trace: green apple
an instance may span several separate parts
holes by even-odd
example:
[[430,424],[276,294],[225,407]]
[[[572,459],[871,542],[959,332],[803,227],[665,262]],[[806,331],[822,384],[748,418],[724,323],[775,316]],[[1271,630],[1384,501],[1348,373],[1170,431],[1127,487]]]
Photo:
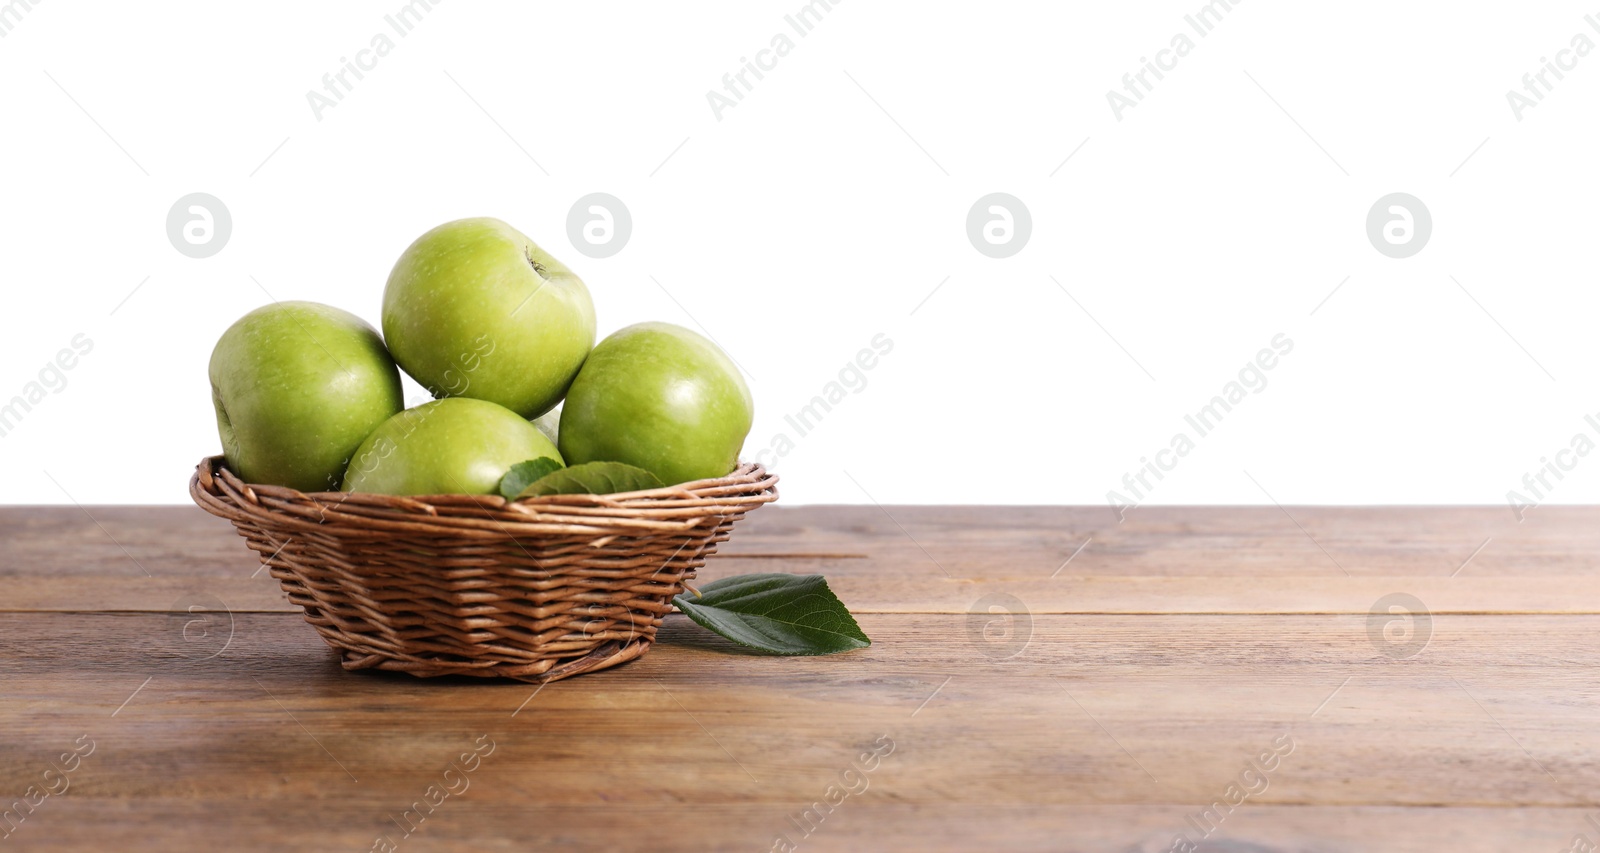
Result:
[[397,261],[389,277],[383,298],[382,325],[386,341],[399,366],[437,397],[469,397],[497,403],[530,419],[545,413],[561,399],[595,341],[596,323],[592,298],[580,278],[512,226],[491,217],[457,220],[434,228],[413,242]]
[[252,310],[229,327],[217,342],[208,365],[218,429],[229,469],[247,483],[282,485],[304,491],[335,491],[354,451],[373,429],[404,407],[399,373],[377,332],[360,318],[341,310],[312,302],[283,302]]
[[738,456],[753,421],[752,396],[734,363],[714,343],[687,329],[667,323],[643,323],[620,330],[599,343],[590,354],[568,392],[559,426],[559,448],[571,465],[594,461],[617,461],[645,468],[668,484],[724,476],[737,466]]
[[342,490],[407,496],[450,494],[494,494],[507,471],[517,463],[545,456],[563,462],[557,447],[526,419],[497,404],[469,398],[445,398],[408,409],[391,417],[369,435],[356,452],[346,475]]

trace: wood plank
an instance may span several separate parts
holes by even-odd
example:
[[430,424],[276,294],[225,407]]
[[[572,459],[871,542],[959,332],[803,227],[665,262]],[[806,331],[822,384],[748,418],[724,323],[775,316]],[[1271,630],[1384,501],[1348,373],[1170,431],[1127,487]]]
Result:
[[[821,572],[855,611],[965,613],[995,596],[1011,596],[1033,613],[1362,613],[1390,592],[1408,592],[1435,613],[1600,613],[1600,574],[1594,571],[1600,540],[1600,519],[1592,508],[1545,507],[1505,533],[1493,526],[1507,510],[1402,508],[1289,510],[1318,539],[1315,543],[1276,508],[1150,508],[1131,514],[1123,526],[1099,508],[770,507],[753,514],[701,575],[707,579],[756,571]],[[195,596],[213,596],[238,612],[292,610],[228,525],[191,507],[49,507],[0,510],[0,576],[8,580],[0,611],[170,610]],[[1103,515],[1113,523],[1093,527]]]
[[515,784],[484,791],[480,801],[575,806],[715,802],[785,804],[804,802],[882,735],[897,744],[882,773],[884,797],[897,803],[1054,806],[1207,803],[1282,736],[1295,744],[1254,805],[1600,808],[1600,715],[1592,673],[1600,662],[1600,616],[1439,616],[1427,646],[1413,658],[1393,660],[1374,647],[1360,616],[1036,616],[1019,644],[987,640],[965,618],[941,615],[868,615],[861,622],[877,643],[863,652],[827,658],[774,658],[732,653],[724,642],[673,616],[651,655],[616,671],[547,686],[347,674],[298,616],[237,613],[232,634],[184,635],[187,614],[9,614],[0,620],[0,713],[8,732],[0,747],[0,780],[41,774],[49,757],[85,733],[100,749],[73,789],[88,797],[225,800],[371,797],[374,804],[402,801],[478,736],[487,733],[507,751],[495,765]]
[[984,578],[1046,578],[1081,546],[1090,542],[1063,573],[1081,576],[1249,576],[1253,577],[1436,576],[1592,575],[1600,565],[1600,507],[1548,506],[1531,511],[1520,523],[1506,507],[1151,507],[1131,511],[1121,523],[1104,507],[948,507],[774,506],[751,516],[750,535],[736,537],[726,553],[748,553],[780,548],[799,553],[862,553],[877,559],[900,554],[907,567],[921,562],[924,575]]
[[[841,561],[796,559],[776,561],[717,556],[698,577],[705,580],[752,572],[822,573],[854,613],[967,613],[993,604],[1038,614],[1276,614],[1367,613],[1380,598],[1399,591],[1416,597],[1432,613],[1600,613],[1600,577],[1504,577],[1492,578],[1382,577],[1300,579],[1233,577],[1128,577],[979,580],[935,578],[910,580],[888,568],[879,577],[839,570]],[[234,575],[222,577],[109,578],[86,584],[81,578],[22,576],[8,580],[0,611],[183,611],[189,602],[215,599],[236,612],[297,612],[267,572],[252,577],[254,553],[244,552]]]
[[[914,578],[1049,579],[1080,546],[1090,542],[1057,577],[1193,577],[1234,576],[1302,578],[1375,577],[1591,577],[1600,566],[1600,507],[1540,506],[1519,523],[1504,507],[1288,507],[1287,512],[1271,507],[1149,507],[1132,511],[1120,525],[1111,511],[1097,507],[888,507],[776,505],[752,513],[721,553],[755,559],[834,559],[838,576],[883,574],[885,565]],[[28,575],[143,578],[139,565],[159,576],[223,576],[247,564],[227,523],[187,507],[8,507],[0,511],[0,577]]]
[[[807,836],[791,822],[804,804],[724,803],[707,794],[682,803],[546,805],[527,799],[514,803],[488,800],[486,792],[499,787],[514,791],[516,782],[489,762],[463,796],[447,798],[407,839],[395,822],[408,803],[365,796],[234,801],[158,799],[133,802],[72,792],[49,799],[9,842],[27,850],[98,850],[112,837],[118,850],[203,851],[253,849],[284,850],[375,850],[379,836],[392,841],[399,850],[611,851],[644,849],[688,853],[783,850],[776,842],[780,835],[803,851],[1005,851],[1047,853],[1162,853],[1180,831],[1197,840],[1202,836],[1189,822],[1199,804],[1119,806],[927,805],[897,803],[884,779],[839,803]],[[1276,851],[1357,851],[1383,853],[1566,851],[1576,834],[1600,842],[1600,813],[1578,809],[1431,808],[1255,805],[1247,802],[1221,823],[1198,853],[1272,853]],[[425,772],[414,772],[409,780],[420,790],[430,782]],[[814,781],[822,791],[829,782],[824,776]]]
[[[1165,850],[1178,832],[1200,839],[1192,819],[1220,800],[1253,757],[1288,735],[1295,746],[1237,810],[1213,809],[1211,850],[1363,849],[1556,850],[1600,819],[1600,738],[1592,674],[1600,659],[1600,618],[1440,616],[1424,651],[1403,661],[1380,654],[1357,616],[1035,617],[1010,658],[1011,643],[983,639],[962,616],[865,615],[874,648],[828,659],[745,656],[674,616],[650,656],[615,671],[547,686],[346,674],[298,616],[237,613],[232,631],[184,632],[187,614],[9,614],[0,618],[1,777],[13,788],[38,777],[82,734],[96,744],[64,794],[47,799],[15,832],[24,849],[69,849],[118,839],[118,849],[369,849],[380,834],[411,849],[634,849],[646,838],[666,850],[770,849],[780,833],[817,850]],[[409,839],[394,821],[432,785],[448,784],[447,765],[486,734],[495,744],[460,795],[444,800]],[[856,787],[806,838],[791,820],[836,783]],[[841,776],[886,734],[895,748],[865,775]]]

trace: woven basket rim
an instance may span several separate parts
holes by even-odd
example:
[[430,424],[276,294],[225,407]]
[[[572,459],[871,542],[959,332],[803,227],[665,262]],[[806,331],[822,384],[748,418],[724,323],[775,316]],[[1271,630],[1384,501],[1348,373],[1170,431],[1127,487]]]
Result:
[[[663,497],[683,497],[687,493],[696,495],[730,486],[744,488],[764,480],[776,484],[778,476],[770,473],[759,463],[745,462],[723,477],[701,479],[653,489],[601,494],[566,494],[532,497],[511,501],[497,495],[473,495],[454,493],[431,495],[401,496],[367,492],[324,491],[304,492],[287,487],[264,484],[245,484],[259,493],[283,493],[311,499],[342,501],[357,498],[372,502],[390,503],[399,508],[418,504],[461,503],[463,499],[478,503],[487,502],[497,505],[537,506],[543,504],[576,503],[600,500],[611,502],[633,499],[647,499]],[[228,469],[225,456],[218,454],[204,457],[197,466],[197,476],[208,469],[214,475]]]
[[349,527],[372,530],[415,531],[421,525],[463,534],[514,534],[585,533],[621,535],[680,531],[701,525],[708,518],[739,514],[778,499],[777,476],[758,463],[744,463],[726,476],[648,490],[601,495],[553,495],[509,501],[499,495],[464,495],[400,496],[353,492],[303,492],[287,487],[243,482],[227,467],[225,457],[216,455],[201,459],[189,484],[193,501],[212,515],[232,519],[243,513],[308,530],[340,522]]

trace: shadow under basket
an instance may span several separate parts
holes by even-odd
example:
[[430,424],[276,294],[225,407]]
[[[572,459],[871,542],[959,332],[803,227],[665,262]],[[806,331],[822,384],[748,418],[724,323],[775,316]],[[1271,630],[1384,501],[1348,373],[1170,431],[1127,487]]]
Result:
[[244,484],[218,455],[201,461],[190,484],[190,496],[203,510],[230,521],[349,670],[374,668],[425,677],[459,675],[550,681],[622,664],[645,654],[672,602],[746,512],[777,499],[777,477],[758,464],[744,464],[727,476],[658,489],[610,495],[559,495],[509,502],[498,496],[447,495],[412,498],[360,493],[303,493],[286,487]]

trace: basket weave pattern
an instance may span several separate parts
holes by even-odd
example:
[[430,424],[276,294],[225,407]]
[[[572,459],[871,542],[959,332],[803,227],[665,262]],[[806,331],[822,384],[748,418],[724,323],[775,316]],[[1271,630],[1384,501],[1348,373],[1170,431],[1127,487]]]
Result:
[[203,459],[190,483],[191,498],[204,510],[230,521],[349,670],[376,668],[420,676],[465,675],[549,681],[621,664],[645,654],[677,596],[746,512],[777,499],[776,477],[757,464],[745,464],[724,478],[619,495],[560,495],[509,502],[497,496],[450,495],[413,498],[357,493],[304,493],[284,487],[245,484],[228,470],[221,456]]

